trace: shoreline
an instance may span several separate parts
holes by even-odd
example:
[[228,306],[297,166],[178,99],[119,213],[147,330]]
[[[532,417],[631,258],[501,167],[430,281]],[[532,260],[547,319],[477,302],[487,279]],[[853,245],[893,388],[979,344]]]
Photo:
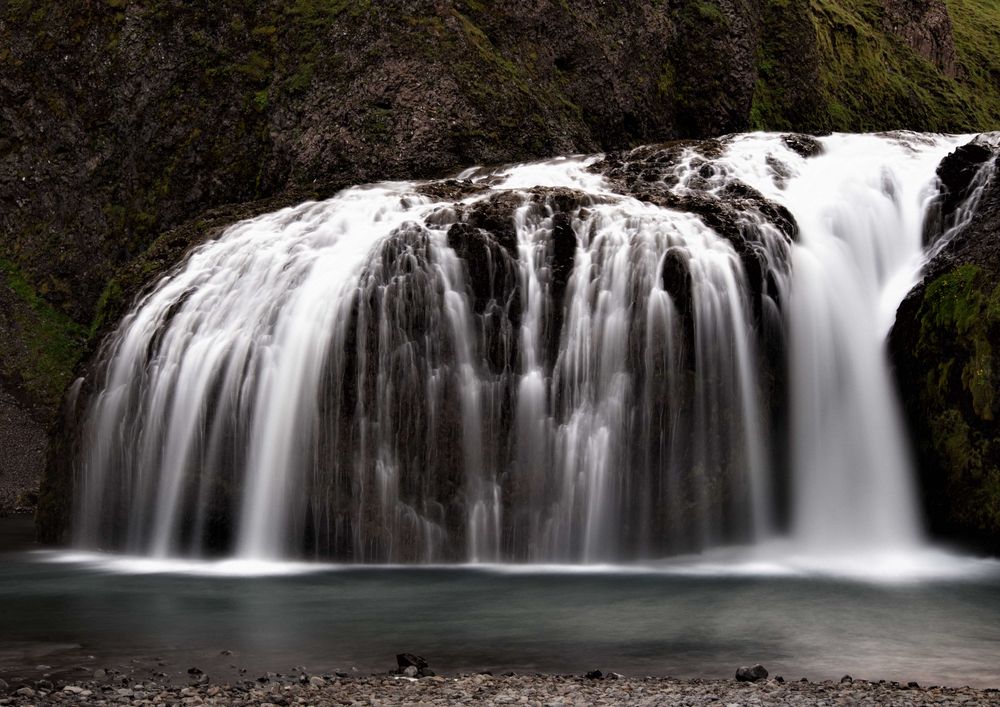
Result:
[[215,682],[193,667],[188,685],[166,685],[151,681],[132,680],[121,673],[97,671],[92,679],[61,681],[38,680],[31,684],[0,685],[0,705],[59,704],[109,705],[114,704],[145,705],[202,704],[237,705],[405,705],[414,704],[435,705],[471,703],[482,705],[605,705],[632,704],[643,705],[704,704],[807,705],[821,703],[831,705],[1000,705],[1000,688],[985,688],[924,686],[883,681],[854,680],[846,676],[840,681],[786,681],[777,676],[756,682],[740,682],[734,679],[678,679],[667,677],[623,677],[612,673],[601,678],[572,675],[467,674],[413,678],[391,673],[361,677],[299,673],[291,675],[268,674],[231,682]]

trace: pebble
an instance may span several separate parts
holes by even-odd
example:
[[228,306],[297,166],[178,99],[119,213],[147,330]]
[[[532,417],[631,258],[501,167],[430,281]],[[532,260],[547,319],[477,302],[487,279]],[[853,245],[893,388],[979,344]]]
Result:
[[624,704],[652,707],[662,705],[712,705],[731,707],[784,705],[790,707],[808,707],[819,704],[835,707],[850,705],[901,707],[916,705],[987,705],[1000,706],[1000,692],[991,689],[955,688],[923,688],[907,683],[868,682],[860,679],[849,682],[781,682],[777,679],[763,679],[757,682],[738,682],[734,680],[678,680],[670,678],[634,678],[606,672],[602,679],[548,675],[494,677],[490,675],[433,676],[417,680],[393,674],[337,679],[314,676],[304,683],[298,675],[281,676],[272,674],[269,682],[241,681],[234,685],[206,685],[172,686],[137,683],[133,688],[110,686],[101,681],[71,682],[50,696],[26,685],[0,700],[0,707],[58,703],[64,705],[128,705],[146,707],[158,705],[273,705],[277,707],[354,705],[422,705],[434,707],[457,704],[494,705],[548,705],[555,707],[594,705],[601,707]]

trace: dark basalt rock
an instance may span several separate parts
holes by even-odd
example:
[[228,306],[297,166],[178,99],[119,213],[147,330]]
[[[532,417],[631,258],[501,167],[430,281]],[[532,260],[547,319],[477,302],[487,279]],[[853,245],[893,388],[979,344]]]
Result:
[[464,223],[455,223],[447,231],[447,243],[465,263],[468,271],[468,282],[472,290],[473,309],[478,314],[484,314],[492,301],[498,303],[513,317],[519,317],[521,307],[517,306],[517,285],[516,252],[512,255],[490,231]]
[[686,367],[692,370],[694,366],[694,348],[691,344],[694,340],[694,319],[692,281],[689,262],[690,258],[686,250],[679,247],[670,247],[664,255],[661,273],[661,282],[663,288],[671,298],[681,320],[681,329],[683,333],[683,341],[687,343],[685,347]]
[[689,162],[691,167],[699,169],[705,167],[710,168],[702,178],[710,178],[716,172],[707,161],[720,157],[724,152],[727,142],[725,138],[692,141],[688,140],[642,146],[626,152],[609,153],[604,159],[590,166],[590,171],[603,175],[610,181],[619,185],[624,194],[645,188],[654,183],[661,183],[668,188],[678,184],[685,156],[692,151],[696,157]]
[[781,137],[783,143],[791,150],[796,153],[805,158],[815,157],[823,153],[823,148],[821,143],[812,136],[801,134],[786,134]]
[[513,219],[515,211],[524,204],[523,196],[515,192],[500,192],[469,206],[465,212],[465,222],[475,228],[488,232],[493,239],[515,257],[517,253],[517,237]]
[[[740,257],[754,301],[754,311],[758,317],[761,312],[761,296],[766,294],[777,300],[778,292],[768,277],[769,265],[765,246],[760,228],[763,221],[770,223],[790,242],[797,236],[797,225],[792,215],[783,207],[768,200],[747,185],[738,183],[728,185],[721,191],[719,197],[706,194],[686,194],[680,195],[667,191],[650,191],[637,193],[636,198],[666,208],[696,215],[718,235],[728,240]],[[758,215],[762,222],[754,221],[754,214]]]
[[564,212],[558,212],[552,218],[552,233],[549,245],[549,251],[551,274],[551,290],[554,302],[561,308],[568,282],[573,270],[578,241],[572,226],[572,220],[569,214]]
[[985,163],[996,156],[996,147],[980,136],[971,142],[961,146],[945,158],[937,168],[936,173],[941,183],[941,188],[930,209],[924,232],[925,243],[932,243],[945,232],[955,225],[956,211],[971,195],[976,177]]
[[523,307],[516,253],[512,253],[499,242],[489,231],[464,223],[456,223],[449,228],[447,235],[448,244],[465,264],[473,311],[485,319],[484,325],[486,356],[495,372],[512,369],[516,361],[518,340],[516,333],[520,325]]
[[470,196],[479,194],[488,189],[486,185],[467,180],[448,179],[446,180],[429,182],[419,185],[416,190],[420,194],[427,196],[439,201],[458,201]]
[[427,668],[429,664],[425,658],[411,653],[402,653],[396,655],[397,665],[400,671],[408,667],[413,667],[419,670]]
[[762,665],[756,664],[751,667],[741,666],[736,672],[736,680],[742,682],[757,682],[766,679],[769,673]]
[[[988,156],[981,139],[943,160],[939,173],[942,179],[942,201],[961,193],[981,166],[993,159],[992,173],[968,222],[953,233],[925,269],[925,279],[907,295],[900,307],[889,340],[889,349],[916,454],[924,511],[931,531],[936,535],[984,552],[1000,554],[1000,398],[1000,303],[1000,168],[994,147]],[[956,209],[963,203],[955,199]]]

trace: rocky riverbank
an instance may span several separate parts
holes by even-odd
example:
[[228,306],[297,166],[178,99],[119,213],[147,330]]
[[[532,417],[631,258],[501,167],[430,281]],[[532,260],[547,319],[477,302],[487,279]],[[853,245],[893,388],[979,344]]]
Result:
[[417,679],[394,675],[363,677],[311,676],[302,674],[283,678],[275,676],[218,685],[205,681],[184,687],[145,683],[117,683],[113,677],[55,685],[43,680],[33,686],[11,686],[0,692],[0,705],[73,704],[195,705],[200,704],[241,705],[428,705],[473,703],[479,705],[707,705],[1000,705],[1000,689],[950,688],[858,680],[846,676],[839,682],[786,681],[779,677],[759,682],[614,676],[598,678],[548,675],[486,675],[433,676]]

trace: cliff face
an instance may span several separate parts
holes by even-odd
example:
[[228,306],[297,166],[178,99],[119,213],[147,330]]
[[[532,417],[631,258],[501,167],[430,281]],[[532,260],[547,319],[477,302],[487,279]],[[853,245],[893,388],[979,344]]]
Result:
[[331,193],[348,184],[383,179],[440,176],[471,164],[504,162],[751,129],[840,130],[889,129],[980,130],[1000,121],[1000,43],[996,36],[1000,13],[989,0],[811,0],[671,0],[627,3],[506,0],[316,0],[192,3],[169,0],[83,0],[72,5],[9,0],[0,10],[0,317],[0,381],[41,424],[50,422],[77,363],[119,318],[137,291],[218,225],[265,210]]
[[[929,264],[923,281],[910,293],[900,307],[889,343],[917,454],[926,514],[933,534],[1000,555],[1000,395],[1000,286],[1000,160],[998,147],[981,140],[959,149],[942,163],[938,173],[944,185],[938,201],[940,217],[932,223],[931,238],[947,232],[949,239]],[[975,211],[962,211],[974,203]]]

